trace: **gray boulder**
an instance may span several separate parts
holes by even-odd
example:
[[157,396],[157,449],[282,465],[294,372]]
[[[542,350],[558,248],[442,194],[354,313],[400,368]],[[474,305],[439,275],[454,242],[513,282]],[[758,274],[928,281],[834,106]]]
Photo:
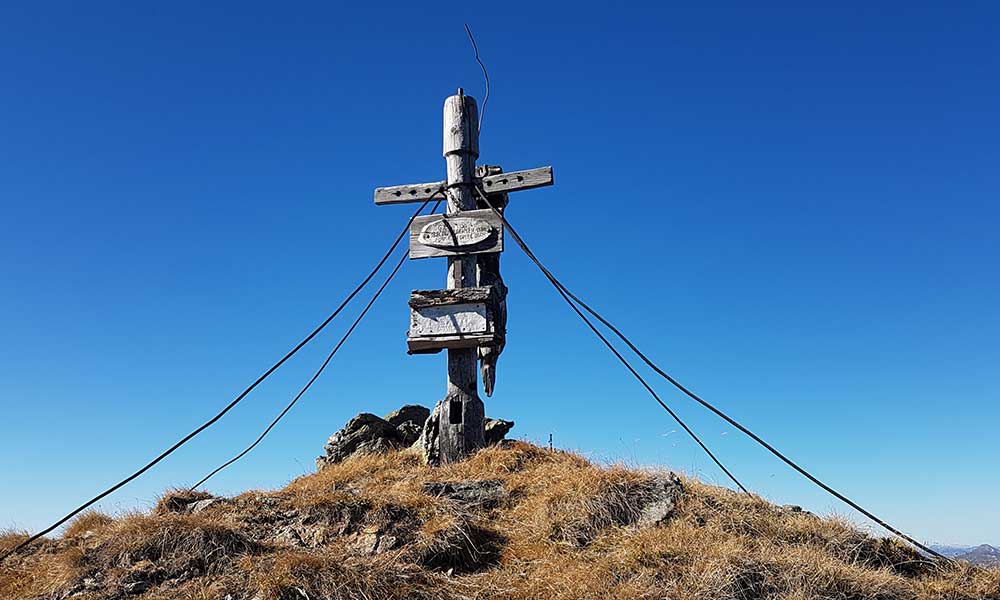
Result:
[[386,415],[384,419],[394,427],[398,427],[408,422],[416,423],[422,426],[430,414],[430,410],[424,406],[418,405],[404,405],[403,407]]
[[325,454],[317,458],[317,468],[319,469],[328,464],[338,463],[355,454],[374,454],[383,453],[403,447],[396,428],[388,422],[377,416],[369,413],[362,413],[351,419],[343,428],[332,435],[324,446]]

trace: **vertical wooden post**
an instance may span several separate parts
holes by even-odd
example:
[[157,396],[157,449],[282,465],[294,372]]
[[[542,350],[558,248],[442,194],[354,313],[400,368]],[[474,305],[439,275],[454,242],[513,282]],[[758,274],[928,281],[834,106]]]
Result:
[[[478,396],[477,352],[475,348],[447,349],[447,393],[439,411],[439,457],[442,462],[458,461],[484,445],[484,404]],[[444,106],[443,152],[447,165],[448,214],[477,209],[473,190],[476,160],[479,154],[478,133],[478,113],[475,99],[465,95],[460,87],[457,94],[446,99]],[[477,286],[477,261],[474,255],[449,257],[447,289],[454,289]]]

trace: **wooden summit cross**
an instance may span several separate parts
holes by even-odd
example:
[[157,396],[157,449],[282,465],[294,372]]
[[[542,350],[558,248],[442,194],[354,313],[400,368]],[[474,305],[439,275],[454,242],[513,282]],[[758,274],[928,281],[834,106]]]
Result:
[[436,448],[430,448],[430,461],[452,462],[459,460],[484,445],[484,405],[478,395],[477,357],[481,362],[485,392],[492,395],[496,361],[504,346],[506,318],[506,290],[499,272],[499,254],[503,249],[503,222],[486,203],[477,203],[479,196],[474,187],[484,190],[491,204],[501,212],[506,205],[507,193],[553,184],[552,167],[505,173],[498,167],[476,167],[479,150],[478,114],[476,100],[459,92],[444,102],[443,152],[447,165],[447,180],[428,183],[377,188],[374,195],[376,205],[421,202],[446,195],[448,208],[447,214],[418,217],[411,224],[409,258],[448,257],[447,290],[413,290],[410,300],[411,315],[408,342],[408,353],[434,353],[447,349],[447,394],[435,407],[430,424],[437,427]]

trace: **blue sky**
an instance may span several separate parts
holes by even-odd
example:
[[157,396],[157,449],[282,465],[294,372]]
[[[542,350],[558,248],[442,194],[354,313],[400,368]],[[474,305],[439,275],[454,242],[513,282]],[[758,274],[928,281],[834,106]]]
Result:
[[[1000,542],[997,422],[1000,417],[1000,282],[997,277],[1000,174],[1000,11],[992,3],[722,4],[662,3],[608,7],[472,4],[466,13],[447,6],[308,3],[291,8],[249,3],[87,4],[66,2],[0,7],[0,407],[0,525],[38,529],[143,463],[218,410],[324,317],[369,269],[412,209],[372,205],[373,187],[443,178],[441,104],[459,85],[481,100],[482,80],[461,25],[470,21],[494,83],[483,126],[481,161],[514,169],[554,165],[556,186],[514,195],[508,215],[535,250],[568,285],[608,316],[669,371],[863,505],[920,539],[955,543]],[[502,267],[509,286],[509,338],[487,414],[516,420],[516,436],[576,450],[597,460],[668,466],[723,484],[723,477],[573,316],[516,247],[509,244]],[[257,450],[211,482],[217,493],[275,487],[310,469],[327,436],[359,411],[385,413],[404,403],[433,404],[444,392],[444,356],[406,356],[407,291],[444,285],[443,261],[410,262],[313,390]],[[350,322],[345,317],[212,429],[101,505],[108,512],[150,505],[164,488],[191,483],[248,443],[297,390]],[[777,502],[855,516],[693,403],[659,383],[664,396],[750,488]]]

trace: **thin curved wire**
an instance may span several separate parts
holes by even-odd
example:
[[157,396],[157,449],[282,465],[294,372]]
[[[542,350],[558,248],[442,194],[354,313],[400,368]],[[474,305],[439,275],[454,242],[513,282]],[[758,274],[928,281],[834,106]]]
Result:
[[751,494],[748,490],[708,447],[704,443],[700,438],[660,397],[646,381],[580,310],[573,303],[556,278],[541,263],[506,220],[504,216],[490,201],[483,190],[476,186],[476,190],[487,205],[497,214],[511,234],[515,241],[527,255],[542,271],[562,297],[591,330],[608,348],[666,412],[673,418],[727,476],[746,494]]
[[571,305],[578,315],[582,315],[573,303],[573,301],[597,319],[617,336],[644,362],[659,375],[664,378],[682,392],[742,432],[810,481],[843,502],[861,513],[883,528],[905,540],[926,553],[945,562],[952,562],[949,558],[932,549],[894,527],[817,478],[744,426],[707,401],[697,395],[661,369],[643,353],[618,329],[559,282],[531,251],[502,214],[493,207],[485,197],[485,192],[477,188],[480,194],[500,218],[515,240],[525,253],[567,300],[572,299]]
[[[356,328],[409,257],[404,253],[399,261],[352,324],[307,383],[278,415],[272,421],[263,431],[256,440],[241,452],[215,469],[189,488],[190,490],[194,490],[201,486],[218,473],[238,461],[257,446],[310,388],[321,375],[334,357]],[[431,210],[432,214],[437,209],[442,201],[438,201]]]
[[467,22],[464,26],[474,51],[475,59],[480,66],[483,72],[485,80],[485,89],[484,98],[480,110],[478,128],[481,135],[482,124],[490,92],[490,82],[488,72],[484,64],[480,58],[477,45],[470,28]]
[[84,503],[45,529],[29,537],[0,556],[1,562],[57,528],[75,516],[145,473],[179,448],[219,420],[246,397],[254,389],[322,331],[371,280],[397,248],[401,240],[407,235],[410,224],[441,190],[438,190],[419,207],[410,218],[389,249],[365,278],[324,321],[227,405],[213,417],[185,436],[138,470]]

